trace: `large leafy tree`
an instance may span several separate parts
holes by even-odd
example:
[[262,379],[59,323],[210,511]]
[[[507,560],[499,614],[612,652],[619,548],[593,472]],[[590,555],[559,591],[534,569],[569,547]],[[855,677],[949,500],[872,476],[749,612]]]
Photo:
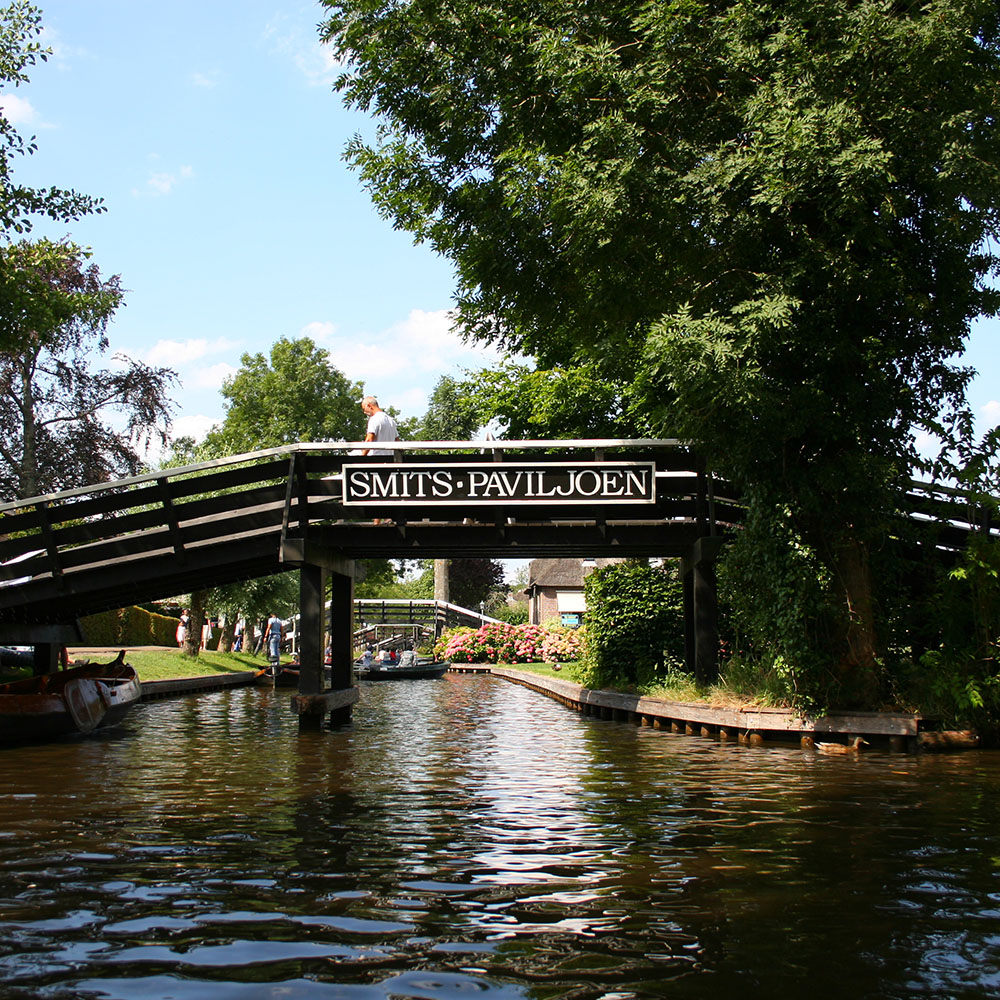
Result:
[[784,524],[791,547],[806,547],[826,572],[835,620],[823,635],[844,684],[863,690],[879,653],[869,555],[880,542],[898,483],[920,462],[913,431],[926,428],[948,441],[969,417],[963,395],[971,373],[953,363],[974,317],[994,313],[1000,153],[996,108],[1000,6],[983,0],[772,0],[652,0],[646,2],[547,0],[322,0],[330,12],[321,32],[349,67],[338,84],[348,102],[382,118],[376,142],[353,141],[347,153],[384,214],[456,262],[460,320],[472,334],[539,357],[543,367],[586,359],[626,381],[635,376],[654,432],[697,441],[715,467],[743,484],[749,501]]
[[358,441],[364,437],[365,419],[360,407],[364,384],[350,381],[331,363],[327,350],[317,347],[310,338],[281,338],[272,345],[269,358],[260,353],[242,355],[240,371],[225,381],[221,390],[225,400],[225,420],[206,437],[206,450],[214,456],[229,455],[299,442]]
[[105,329],[124,296],[117,276],[103,280],[96,265],[87,263],[88,253],[71,243],[22,241],[0,248],[0,302],[3,327],[21,348],[0,354],[0,495],[7,501],[137,474],[143,465],[136,448],[156,439],[164,442],[170,419],[169,390],[176,377],[170,369],[153,368],[118,354],[111,369],[94,364],[109,347]]
[[564,367],[540,368],[518,363],[507,364],[469,374],[457,387],[461,403],[485,425],[494,421],[508,439],[623,437],[642,437],[649,435],[649,423],[639,407],[633,405],[634,393],[631,384],[617,382],[593,362]]
[[465,383],[445,374],[438,380],[430,398],[427,411],[416,427],[414,436],[419,439],[431,441],[458,440],[471,440],[481,423],[478,412],[465,393]]
[[[26,139],[20,135],[10,120],[0,112],[0,232],[22,234],[31,229],[33,215],[41,214],[58,221],[68,221],[89,213],[105,211],[101,200],[56,187],[38,189],[17,183],[13,176],[14,160],[35,151],[34,137]],[[0,8],[0,93],[28,81],[28,70],[39,61],[44,61],[49,53],[38,40],[41,30],[41,11],[31,3],[17,0]],[[0,330],[0,347],[11,346],[4,338],[8,331],[5,327]]]

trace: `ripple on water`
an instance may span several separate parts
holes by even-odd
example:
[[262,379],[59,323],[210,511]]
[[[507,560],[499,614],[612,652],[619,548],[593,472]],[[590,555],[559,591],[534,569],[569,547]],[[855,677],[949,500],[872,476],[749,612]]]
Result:
[[8,788],[0,798],[0,972],[11,997],[183,998],[454,997],[554,998],[707,997],[757,990],[795,995],[805,975],[859,997],[986,995],[999,985],[1000,774],[992,755],[907,759],[875,753],[845,764],[782,747],[746,748],[580,716],[537,694],[488,677],[460,676],[409,685],[366,685],[352,725],[334,733],[297,734],[284,696],[252,688],[140,706],[117,739],[4,752]]

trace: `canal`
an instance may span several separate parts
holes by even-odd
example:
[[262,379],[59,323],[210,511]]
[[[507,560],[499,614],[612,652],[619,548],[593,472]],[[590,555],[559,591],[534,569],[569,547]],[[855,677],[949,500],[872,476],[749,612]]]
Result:
[[333,733],[299,733],[285,694],[255,687],[141,705],[118,731],[76,743],[0,750],[0,997],[7,998],[113,998],[117,1000],[286,1000],[396,998],[706,998],[726,995],[876,998],[981,997],[1000,993],[1000,755],[985,752],[912,756],[873,752],[854,760],[783,747],[751,748],[580,716],[539,694],[488,676],[452,675],[441,680],[364,685],[352,726]]

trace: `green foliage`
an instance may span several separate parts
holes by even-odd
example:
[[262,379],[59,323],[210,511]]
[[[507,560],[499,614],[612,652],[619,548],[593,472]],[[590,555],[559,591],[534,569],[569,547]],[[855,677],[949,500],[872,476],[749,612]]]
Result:
[[[928,430],[952,448],[970,424],[965,392],[972,372],[955,364],[974,318],[996,313],[1000,187],[996,94],[1000,72],[1000,7],[977,0],[932,0],[925,4],[787,0],[781,4],[677,0],[637,5],[539,0],[512,13],[507,0],[459,0],[444,4],[322,0],[329,13],[321,33],[347,68],[337,85],[351,105],[382,117],[374,143],[355,138],[346,154],[384,215],[455,262],[461,327],[469,334],[536,357],[545,371],[594,363],[601,379],[637,382],[628,412],[645,414],[654,435],[691,439],[719,472],[754,494],[762,516],[790,523],[828,592],[793,606],[821,617],[795,626],[807,641],[830,639],[857,690],[871,689],[879,655],[869,561],[901,483],[921,463],[914,429]],[[510,426],[548,427],[568,409],[519,404]]]
[[214,456],[225,456],[301,442],[358,441],[364,437],[365,419],[360,407],[364,385],[349,380],[333,366],[325,349],[317,348],[309,338],[290,340],[282,338],[272,345],[269,359],[260,353],[242,355],[240,371],[223,382],[226,414],[224,421],[207,435],[203,451]]
[[1000,743],[1000,677],[997,672],[996,659],[984,660],[954,651],[929,650],[897,681],[900,697],[910,701],[931,723],[936,719],[943,729],[975,729],[985,745],[996,746]]
[[299,575],[298,570],[214,587],[205,592],[204,609],[212,617],[224,615],[230,623],[240,619],[255,622],[265,619],[273,612],[282,618],[287,618],[298,612],[299,592]]
[[970,539],[961,556],[959,563],[950,573],[950,582],[967,596],[966,605],[970,612],[971,622],[969,641],[970,650],[976,659],[992,662],[995,667],[1000,649],[1000,543],[995,539],[976,533]]
[[87,645],[129,648],[139,646],[175,646],[178,619],[150,612],[138,607],[128,607],[81,618],[81,626]]
[[503,427],[503,437],[514,440],[644,436],[649,429],[644,415],[627,411],[633,383],[622,380],[622,366],[618,365],[613,378],[592,362],[575,366],[540,369],[512,363],[470,375],[461,385],[463,403],[473,409],[482,425],[495,421]]
[[737,625],[730,650],[745,667],[754,663],[772,696],[804,708],[818,708],[836,689],[832,668],[837,656],[834,648],[836,611],[831,605],[828,571],[814,551],[796,532],[790,520],[763,513],[759,505],[752,505],[741,531],[724,551],[718,567],[719,589],[732,612],[730,621]]
[[[68,222],[87,214],[105,211],[102,200],[54,187],[39,189],[17,184],[13,178],[13,162],[16,157],[33,154],[36,150],[34,136],[25,141],[5,115],[0,115],[0,229],[5,237],[30,231],[32,227],[31,215],[42,214],[54,220]],[[41,9],[23,0],[14,0],[0,8],[0,91],[29,82],[28,70],[47,58],[52,51],[43,47],[38,40],[41,33]],[[7,331],[0,327],[0,350],[12,349],[14,345],[5,336]]]
[[414,439],[431,441],[456,440],[471,440],[481,423],[479,416],[464,391],[465,386],[449,376],[441,376],[434,389],[426,413],[412,433],[404,436]]
[[89,253],[74,244],[43,240],[0,247],[0,341],[14,341],[16,349],[0,353],[0,425],[5,429],[0,447],[0,500],[24,498],[137,474],[142,468],[135,446],[156,438],[165,442],[172,407],[167,394],[177,375],[170,369],[153,368],[118,355],[113,369],[103,370],[94,363],[108,348],[106,328],[124,298],[118,276],[103,280],[96,265],[88,264]]
[[510,603],[505,599],[488,603],[485,611],[489,616],[512,625],[527,624],[529,617],[529,610],[526,602],[516,602]]
[[485,558],[449,559],[449,586],[450,602],[459,606],[475,610],[479,608],[481,602],[485,604],[494,593],[506,591],[503,565],[497,560]]
[[683,587],[673,572],[632,561],[627,561],[597,569],[585,577],[587,645],[586,654],[574,673],[574,680],[591,688],[647,685],[665,674],[670,667],[683,663],[684,653]]

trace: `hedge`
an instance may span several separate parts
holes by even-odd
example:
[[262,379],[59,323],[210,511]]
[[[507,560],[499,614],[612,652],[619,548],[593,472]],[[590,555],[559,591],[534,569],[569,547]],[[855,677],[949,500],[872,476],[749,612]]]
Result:
[[[128,607],[81,618],[81,624],[85,644],[93,646],[118,646],[122,647],[153,646],[176,646],[177,618],[153,613],[137,607]],[[213,638],[217,644],[217,630],[213,630]]]

